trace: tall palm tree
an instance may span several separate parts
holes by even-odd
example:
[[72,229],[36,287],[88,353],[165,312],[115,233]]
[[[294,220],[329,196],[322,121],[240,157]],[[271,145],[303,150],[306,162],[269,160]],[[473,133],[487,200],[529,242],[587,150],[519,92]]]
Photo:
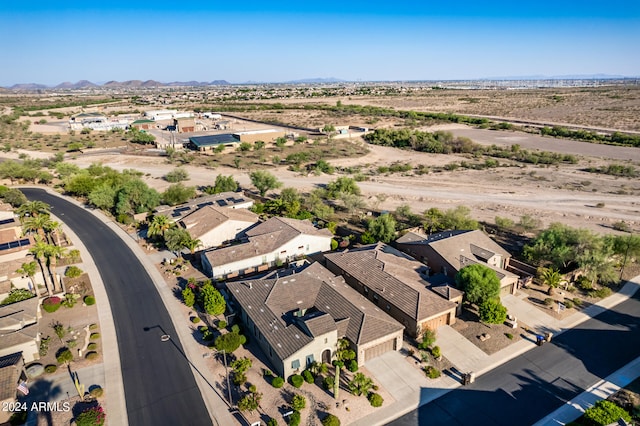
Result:
[[23,225],[25,232],[29,232],[36,231],[41,238],[45,238],[45,230],[51,227],[52,221],[49,215],[39,214],[41,215],[30,217],[24,221]]
[[50,220],[44,224],[44,231],[49,235],[52,242],[58,246],[60,246],[60,233],[62,232],[62,228],[60,223],[56,221],[52,221]]
[[34,247],[33,245],[29,252],[35,256],[41,269],[45,286],[47,290],[49,296],[52,296],[53,292],[49,282],[47,264],[48,244],[41,239],[40,237],[36,237]]
[[26,274],[30,278],[33,285],[37,297],[40,298],[40,292],[37,284],[34,279],[35,274],[38,267],[37,262],[33,261],[32,262],[24,263],[20,266],[22,267],[15,271],[20,274]]
[[60,291],[63,289],[57,278],[56,269],[57,259],[62,258],[66,254],[66,250],[59,246],[49,244],[46,250],[45,256],[48,258],[51,272],[53,280],[53,285],[54,291],[58,287]]
[[148,227],[147,235],[150,237],[155,236],[160,236],[164,237],[165,232],[175,225],[170,220],[166,215],[155,215],[152,220]]
[[50,205],[42,201],[35,200],[33,201],[27,202],[21,205],[16,211],[21,219],[23,219],[26,217],[36,217],[40,215],[49,215],[51,209]]

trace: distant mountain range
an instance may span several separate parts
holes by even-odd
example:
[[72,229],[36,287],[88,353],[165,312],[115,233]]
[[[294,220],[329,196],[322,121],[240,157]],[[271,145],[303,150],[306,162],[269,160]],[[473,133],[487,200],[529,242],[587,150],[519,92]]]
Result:
[[191,86],[208,86],[231,85],[225,80],[216,80],[209,82],[199,82],[195,81],[181,82],[174,82],[164,83],[153,80],[141,81],[143,80],[113,81],[109,81],[103,84],[96,84],[86,80],[82,80],[75,83],[68,82],[64,82],[55,86],[49,86],[36,83],[16,84],[5,89],[14,90],[29,90],[52,89],[69,89],[106,88],[143,88],[166,87]]

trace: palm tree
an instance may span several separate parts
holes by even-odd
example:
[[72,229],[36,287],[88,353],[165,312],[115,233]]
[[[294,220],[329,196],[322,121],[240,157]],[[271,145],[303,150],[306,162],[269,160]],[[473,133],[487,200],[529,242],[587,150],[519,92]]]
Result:
[[45,230],[51,227],[52,221],[49,215],[41,214],[37,216],[30,217],[24,221],[23,227],[26,232],[30,232],[35,231],[43,238],[45,237]]
[[44,282],[49,296],[52,296],[53,292],[51,287],[49,283],[48,274],[48,270],[46,266],[46,260],[48,252],[48,244],[41,239],[40,237],[36,237],[34,246],[28,251],[35,256],[40,266],[42,273]]
[[36,217],[43,214],[45,215],[49,215],[51,206],[43,201],[35,200],[33,201],[27,202],[21,205],[16,211],[21,219],[23,219],[26,217]]
[[185,247],[189,249],[192,255],[195,253],[196,248],[202,244],[201,240],[197,239],[194,239],[190,237],[187,239],[185,239],[183,243]]
[[40,292],[37,284],[34,279],[35,274],[38,266],[36,262],[32,261],[33,262],[24,263],[20,266],[22,267],[15,271],[20,274],[26,274],[30,278],[33,285],[37,297],[40,298]]
[[54,242],[57,246],[60,246],[60,234],[62,230],[61,224],[56,221],[48,221],[43,228],[46,233],[51,236],[50,240]]
[[57,277],[56,270],[57,259],[61,258],[65,255],[66,251],[65,249],[59,246],[48,244],[45,255],[48,259],[50,264],[50,269],[53,279],[53,285],[54,291],[57,287],[62,290],[61,284],[59,285]]
[[543,283],[549,286],[547,293],[552,296],[553,292],[553,289],[557,287],[560,283],[562,279],[562,276],[557,269],[552,267],[550,268],[545,268],[542,272],[540,278],[542,279]]
[[155,215],[152,220],[148,227],[147,236],[151,237],[152,236],[160,236],[164,237],[165,232],[169,229],[174,225],[167,216],[163,215]]

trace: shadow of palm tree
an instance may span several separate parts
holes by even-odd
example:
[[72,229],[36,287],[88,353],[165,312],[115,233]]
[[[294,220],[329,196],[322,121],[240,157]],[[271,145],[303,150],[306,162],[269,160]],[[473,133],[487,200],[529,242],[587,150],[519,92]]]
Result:
[[[29,394],[23,397],[19,398],[19,402],[25,402],[29,408],[34,403],[38,404],[42,402],[47,402],[55,400],[62,395],[62,390],[59,385],[55,385],[50,381],[45,379],[41,379],[29,385]],[[31,422],[32,419],[43,418],[47,426],[58,426],[53,424],[53,420],[50,411],[46,410],[29,410],[27,424],[36,424],[36,422]],[[37,423],[40,424],[39,420]]]

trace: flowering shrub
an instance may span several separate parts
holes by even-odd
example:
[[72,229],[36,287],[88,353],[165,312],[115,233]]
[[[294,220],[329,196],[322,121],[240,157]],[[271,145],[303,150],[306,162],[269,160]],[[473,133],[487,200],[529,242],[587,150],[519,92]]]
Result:
[[88,409],[84,411],[76,417],[75,422],[77,426],[103,426],[105,422],[106,414],[101,406],[97,406]]
[[56,311],[60,308],[61,304],[61,300],[60,298],[56,296],[45,298],[42,304],[42,307],[46,312],[51,313]]

